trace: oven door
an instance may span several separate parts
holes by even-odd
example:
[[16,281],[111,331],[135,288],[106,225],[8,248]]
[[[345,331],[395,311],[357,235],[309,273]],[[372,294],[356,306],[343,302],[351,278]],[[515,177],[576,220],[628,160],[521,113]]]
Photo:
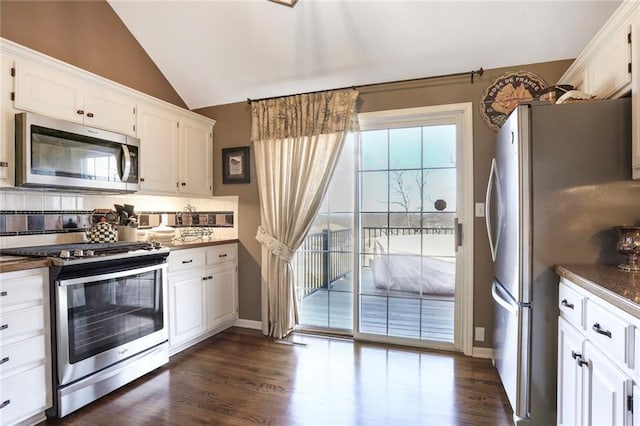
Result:
[[139,265],[128,268],[120,266],[117,271],[110,268],[89,276],[78,274],[65,274],[54,282],[56,290],[56,312],[58,386],[66,385],[168,340],[167,323],[167,263],[143,266]]

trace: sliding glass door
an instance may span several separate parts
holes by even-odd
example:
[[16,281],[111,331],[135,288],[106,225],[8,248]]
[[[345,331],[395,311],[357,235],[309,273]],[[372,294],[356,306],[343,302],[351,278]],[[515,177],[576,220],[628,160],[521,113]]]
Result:
[[[471,326],[472,228],[472,159],[470,104],[457,104],[452,106],[421,108],[360,114],[361,131],[351,136],[344,148],[321,211],[293,263],[296,276],[296,288],[302,329],[312,329],[352,335],[363,339],[447,348],[470,348],[469,338]],[[463,243],[460,224],[467,224],[468,233]]]

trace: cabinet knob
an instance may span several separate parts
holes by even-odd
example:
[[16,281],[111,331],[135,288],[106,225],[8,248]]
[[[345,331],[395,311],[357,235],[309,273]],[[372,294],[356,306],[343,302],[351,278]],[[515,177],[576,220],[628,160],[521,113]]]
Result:
[[571,355],[574,360],[580,358],[581,358],[581,354],[574,351],[573,352],[572,350]]
[[144,178],[140,178],[140,182],[144,182],[146,180]]
[[7,324],[3,324],[0,326],[0,330],[3,330],[8,329],[9,325]]
[[94,114],[90,112],[86,114],[87,117],[92,118],[94,117]]
[[585,360],[581,357],[577,359],[577,363],[579,367],[586,365],[588,366],[589,362]]
[[10,358],[9,357],[5,357],[0,360],[0,365],[4,364],[10,360]]
[[79,109],[78,111],[77,109],[77,114],[80,115],[84,115],[84,110]]
[[0,167],[6,168],[9,167],[9,163],[5,161],[0,161]]
[[7,291],[3,291],[1,292],[0,293],[0,297],[3,297],[8,296],[8,292]]
[[181,186],[186,186],[186,184],[187,183],[183,182],[182,181]]
[[1,409],[9,405],[11,401],[10,400],[6,400],[0,404],[0,409]]

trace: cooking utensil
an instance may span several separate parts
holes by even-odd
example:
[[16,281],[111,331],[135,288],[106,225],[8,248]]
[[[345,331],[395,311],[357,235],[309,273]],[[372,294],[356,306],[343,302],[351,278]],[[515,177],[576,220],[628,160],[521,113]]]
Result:
[[128,204],[124,204],[123,207],[124,211],[127,212],[128,216],[130,218],[135,216],[134,207],[133,205]]

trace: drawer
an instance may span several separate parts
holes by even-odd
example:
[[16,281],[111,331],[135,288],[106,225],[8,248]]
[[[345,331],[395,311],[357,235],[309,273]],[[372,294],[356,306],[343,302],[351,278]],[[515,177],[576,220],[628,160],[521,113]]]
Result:
[[27,276],[3,276],[0,280],[0,310],[12,305],[15,305],[32,301],[43,301],[45,284],[44,281],[45,277],[40,273],[35,273]]
[[206,255],[204,249],[189,249],[185,250],[182,250],[171,252],[168,261],[168,271],[169,273],[190,268],[200,268],[205,266],[206,262]]
[[42,304],[31,308],[18,310],[4,314],[0,314],[0,341],[5,342],[10,339],[18,337],[32,332],[36,332],[44,329],[44,310]]
[[5,379],[0,380],[0,417],[2,420],[2,424],[11,424],[18,422],[45,410],[47,408],[47,388],[45,368],[43,364],[16,375]]
[[219,264],[225,262],[236,262],[237,254],[237,244],[224,244],[207,248],[206,256],[207,258],[207,265],[209,266]]
[[45,358],[45,335],[39,335],[28,339],[19,341],[10,345],[0,346],[0,377],[5,377],[9,376],[16,370],[23,366],[46,359]]
[[586,333],[589,340],[590,340],[608,356],[612,359],[627,364],[633,364],[633,350],[630,346],[633,340],[634,326],[625,321],[611,312],[612,307],[605,308],[588,298],[586,305]]
[[583,329],[584,327],[583,321],[584,305],[586,298],[568,285],[562,280],[559,287],[559,308],[562,316],[576,328]]

